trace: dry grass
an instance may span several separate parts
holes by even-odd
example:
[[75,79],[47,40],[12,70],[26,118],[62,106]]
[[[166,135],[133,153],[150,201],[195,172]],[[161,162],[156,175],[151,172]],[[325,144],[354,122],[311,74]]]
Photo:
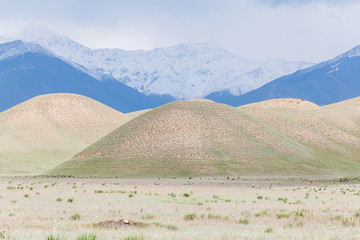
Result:
[[14,107],[0,114],[0,156],[1,174],[14,173],[40,173],[61,163],[69,159],[73,155],[77,153],[107,134],[122,124],[130,120],[130,117],[89,98],[83,96],[72,94],[50,94],[36,97]]
[[[52,179],[30,178],[0,178],[0,232],[8,239],[47,239],[51,234],[60,239],[75,239],[83,234],[96,236],[96,240],[105,239],[152,239],[323,239],[360,239],[360,203],[359,199],[360,183],[335,184],[331,182],[316,183],[289,181],[252,181],[217,179],[185,179],[181,180],[137,179],[128,180],[106,179]],[[123,224],[127,219],[130,224]],[[188,192],[189,198],[183,195]],[[72,198],[73,202],[65,201]],[[94,226],[97,221],[102,223]],[[30,197],[23,197],[26,193]],[[60,197],[64,201],[57,201]],[[279,198],[288,200],[285,202]]]

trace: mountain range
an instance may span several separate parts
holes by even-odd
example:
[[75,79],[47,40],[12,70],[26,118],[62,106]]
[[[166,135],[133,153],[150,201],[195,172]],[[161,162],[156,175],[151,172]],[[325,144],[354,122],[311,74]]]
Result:
[[230,93],[225,91],[209,94],[206,98],[211,99],[217,102],[224,103],[234,106],[240,106],[246,104],[272,99],[281,98],[295,98],[307,100],[320,105],[325,105],[330,104],[360,96],[360,46],[356,46],[355,48],[332,59],[313,66],[279,78],[259,88],[245,94],[238,96],[234,96]]
[[68,38],[53,32],[46,28],[36,25],[31,25],[20,36],[22,40],[35,42],[67,61],[75,67],[79,68],[98,80],[105,78],[113,78],[128,86],[133,88],[146,95],[152,94],[159,95],[170,95],[179,100],[184,99],[201,98],[213,92],[227,90],[234,95],[243,94],[259,87],[279,77],[313,65],[313,63],[303,62],[291,62],[279,59],[264,61],[250,60],[231,53],[214,43],[196,43],[180,44],[175,46],[145,51],[127,51],[119,49],[92,49],[84,46]]
[[28,28],[14,41],[0,44],[0,112],[8,109],[35,96],[52,93],[73,93],[87,96],[124,113],[153,108],[175,100],[204,98],[234,106],[238,106],[275,98],[293,98],[304,99],[320,105],[329,104],[359,96],[360,92],[360,45],[332,59],[315,65],[305,62],[290,62],[278,59],[265,61],[249,60],[228,52],[215,43],[191,43],[145,51],[127,51],[119,49],[92,49],[40,26],[35,25]]
[[26,42],[18,40],[0,45],[0,112],[8,109],[20,103],[39,95],[53,93],[72,93],[84,95],[122,112],[127,112],[157,107],[158,106],[174,100],[171,96],[150,95],[146,96],[138,91],[119,82],[111,78],[100,81],[75,67],[58,57],[50,51],[33,42]]

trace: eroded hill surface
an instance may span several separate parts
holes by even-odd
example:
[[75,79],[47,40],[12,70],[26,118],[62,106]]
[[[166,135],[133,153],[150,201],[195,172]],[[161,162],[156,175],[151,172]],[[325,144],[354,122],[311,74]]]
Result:
[[173,102],[147,112],[130,121],[73,157],[71,161],[66,162],[49,173],[54,174],[87,175],[133,177],[211,175],[291,175],[334,174],[351,173],[360,170],[360,120],[358,99],[323,107],[308,102],[295,99],[278,99],[237,108],[211,102],[183,101]]

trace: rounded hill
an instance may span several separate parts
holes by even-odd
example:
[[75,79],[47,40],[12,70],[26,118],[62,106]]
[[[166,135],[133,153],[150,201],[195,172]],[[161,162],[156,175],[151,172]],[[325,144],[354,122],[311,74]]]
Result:
[[37,173],[53,167],[70,158],[71,156],[85,148],[130,119],[130,117],[87,97],[73,94],[49,94],[39,96],[31,99],[12,108],[0,114],[0,162],[3,167],[1,171],[4,173]]
[[[316,142],[307,142],[310,137],[317,134],[308,135],[306,123],[297,120],[291,121],[287,117],[275,112],[272,118],[278,120],[275,125],[263,120],[262,115],[221,104],[209,102],[177,101],[149,111],[123,125],[81,152],[68,161],[48,173],[53,174],[134,177],[217,175],[277,175],[330,173],[360,168],[359,164],[355,161],[356,157],[352,152],[345,157],[346,146],[336,143],[322,135],[316,138]],[[344,150],[333,154],[331,145]],[[320,148],[322,139],[330,148]],[[327,129],[328,124],[323,122],[323,127]]]

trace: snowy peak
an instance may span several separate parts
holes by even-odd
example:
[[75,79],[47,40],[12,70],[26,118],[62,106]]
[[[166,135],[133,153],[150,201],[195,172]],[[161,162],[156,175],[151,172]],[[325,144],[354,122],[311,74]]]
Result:
[[91,49],[39,25],[32,25],[23,32],[23,39],[35,42],[48,49],[77,68],[99,80],[110,77],[145,94],[151,94],[160,95],[167,94],[179,99],[201,98],[213,92],[228,90],[235,94],[242,94],[259,87],[279,77],[313,65],[312,63],[298,62],[294,63],[281,60],[260,61],[245,59],[222,48],[218,44],[210,42],[202,43],[186,43],[164,48],[159,48],[147,51],[140,50],[134,51],[127,51],[119,49]]
[[39,53],[47,55],[52,55],[52,53],[44,48],[38,44],[33,42],[27,42],[19,40],[14,41],[1,44],[0,45],[0,60],[25,54],[26,53]]
[[344,54],[345,56],[350,57],[355,57],[360,56],[360,45],[359,45],[355,47]]

